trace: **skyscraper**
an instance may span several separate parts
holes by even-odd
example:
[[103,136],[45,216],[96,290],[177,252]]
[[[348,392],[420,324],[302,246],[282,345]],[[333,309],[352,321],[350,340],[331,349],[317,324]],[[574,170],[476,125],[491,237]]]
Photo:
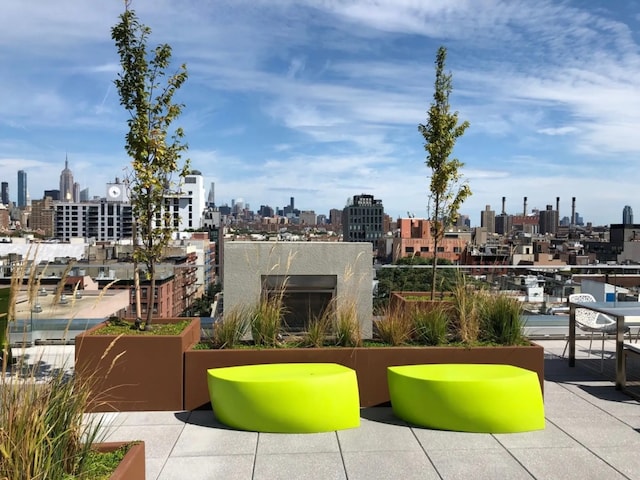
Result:
[[623,208],[623,219],[622,223],[625,225],[632,225],[633,223],[633,212],[631,206],[627,205]]
[[27,173],[23,170],[19,170],[17,173],[17,179],[18,191],[17,195],[18,207],[23,208],[27,206]]
[[66,202],[73,202],[78,200],[74,198],[74,184],[73,175],[71,171],[68,167],[68,158],[65,158],[65,167],[60,175],[60,197],[61,201]]

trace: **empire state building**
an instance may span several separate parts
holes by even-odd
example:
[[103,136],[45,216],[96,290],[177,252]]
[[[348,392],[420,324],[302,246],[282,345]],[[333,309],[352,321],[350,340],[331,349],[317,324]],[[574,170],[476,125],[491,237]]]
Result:
[[64,170],[60,173],[60,200],[64,202],[73,202],[78,200],[74,198],[74,184],[73,175],[71,171],[68,167],[68,158],[65,158],[65,166]]

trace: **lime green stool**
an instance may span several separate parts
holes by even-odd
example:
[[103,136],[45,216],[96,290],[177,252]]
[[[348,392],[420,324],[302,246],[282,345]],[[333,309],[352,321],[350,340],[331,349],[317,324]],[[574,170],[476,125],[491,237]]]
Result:
[[538,377],[535,372],[509,365],[479,364],[431,364],[388,367],[388,384],[393,412],[397,417],[416,425],[436,429],[469,432],[498,433],[510,433],[545,429],[543,398]]
[[355,371],[342,365],[330,363],[283,363],[252,365],[207,369],[209,393],[214,413],[221,422],[230,427],[243,430],[280,433],[304,433],[325,432],[358,427],[360,423],[359,393]]

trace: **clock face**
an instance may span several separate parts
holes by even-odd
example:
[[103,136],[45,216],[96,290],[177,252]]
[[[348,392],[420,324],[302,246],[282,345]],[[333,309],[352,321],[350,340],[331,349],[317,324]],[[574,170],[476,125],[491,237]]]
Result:
[[118,198],[120,195],[121,191],[119,187],[115,186],[111,186],[108,191],[109,197],[114,198]]

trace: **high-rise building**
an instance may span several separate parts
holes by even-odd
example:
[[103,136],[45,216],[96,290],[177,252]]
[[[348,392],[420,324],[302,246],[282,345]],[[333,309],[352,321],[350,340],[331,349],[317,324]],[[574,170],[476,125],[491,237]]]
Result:
[[341,223],[342,211],[338,209],[330,209],[329,216],[329,220],[330,224],[334,226],[342,224]]
[[496,231],[495,219],[496,215],[495,216],[495,211],[491,209],[490,205],[486,205],[485,210],[481,212],[481,227],[485,228],[487,233],[495,233]]
[[65,167],[60,175],[60,195],[61,201],[66,202],[74,202],[78,200],[74,196],[74,184],[73,175],[71,171],[68,167],[68,157],[65,160]]
[[27,206],[27,173],[23,170],[18,170],[17,175],[17,184],[18,188],[17,199],[19,208],[23,208]]
[[384,208],[381,200],[375,198],[371,195],[362,194],[353,196],[343,210],[342,215],[343,241],[358,242],[363,242],[368,241],[377,246],[377,242],[383,237],[383,224]]
[[625,205],[623,209],[623,218],[622,223],[625,225],[632,225],[633,223],[633,214],[632,207],[628,205]]
[[9,186],[8,182],[2,182],[1,185],[1,195],[0,200],[2,204],[7,205],[9,204]]
[[210,188],[207,200],[207,206],[210,207],[215,207],[215,183],[211,181]]

